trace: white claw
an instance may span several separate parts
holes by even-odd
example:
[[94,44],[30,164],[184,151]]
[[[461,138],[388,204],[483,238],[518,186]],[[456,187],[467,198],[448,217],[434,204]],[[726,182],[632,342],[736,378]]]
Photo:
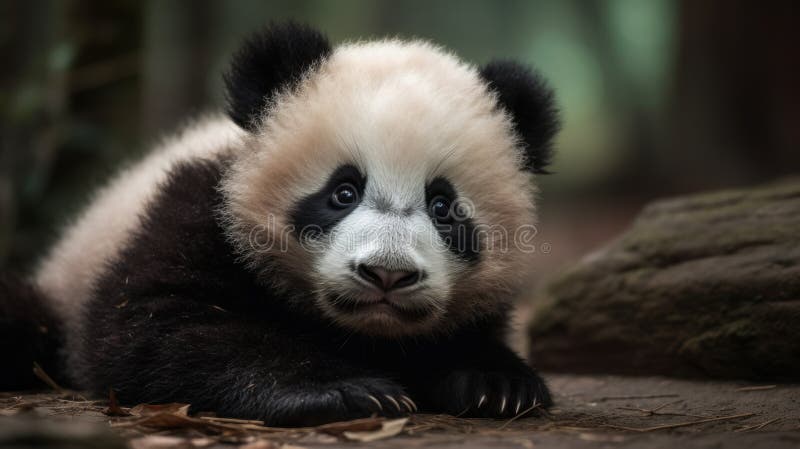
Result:
[[520,398],[517,402],[515,409],[515,415],[518,415],[522,404],[521,405],[521,400]]
[[506,407],[506,403],[507,401],[505,395],[502,399],[500,407],[500,413],[502,414],[504,411]]
[[485,403],[487,399],[486,395],[482,395],[479,400],[477,407],[477,408],[481,408],[481,406]]
[[389,395],[383,395],[391,402],[392,402],[395,407],[396,407],[397,411],[401,411],[401,408],[399,404],[396,399]]
[[381,410],[382,412],[383,408],[382,405],[378,399],[372,395],[368,395],[368,398],[371,400],[378,406],[379,410]]
[[414,412],[418,411],[417,405],[415,403],[410,397],[403,395],[399,396],[403,402],[409,409],[409,411]]

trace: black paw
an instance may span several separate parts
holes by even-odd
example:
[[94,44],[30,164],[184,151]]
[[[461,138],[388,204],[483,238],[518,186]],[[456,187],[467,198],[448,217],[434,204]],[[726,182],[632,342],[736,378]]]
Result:
[[435,395],[440,408],[453,415],[470,417],[509,418],[523,414],[535,414],[541,408],[549,407],[552,403],[549,391],[543,380],[531,370],[515,372],[466,370],[457,370],[446,376]]
[[406,415],[417,410],[417,406],[399,385],[387,379],[364,377],[289,388],[275,393],[270,400],[265,419],[267,425],[276,426],[311,426],[331,422],[363,418],[375,415],[390,417],[397,417]]

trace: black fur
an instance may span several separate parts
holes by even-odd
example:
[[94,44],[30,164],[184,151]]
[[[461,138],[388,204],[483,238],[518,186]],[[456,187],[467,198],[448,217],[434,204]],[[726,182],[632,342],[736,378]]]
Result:
[[228,104],[228,113],[234,122],[246,130],[253,131],[258,128],[259,119],[274,96],[282,90],[292,88],[308,70],[330,55],[332,50],[327,38],[318,31],[305,25],[290,22],[270,25],[254,35],[245,42],[233,59],[229,70],[224,77]]
[[498,102],[510,115],[513,120],[515,129],[526,148],[526,160],[524,168],[535,173],[548,173],[546,169],[551,162],[553,153],[552,141],[560,126],[553,92],[539,74],[520,64],[512,61],[494,61],[480,68],[480,75],[488,84],[490,89],[497,94]]
[[474,263],[479,261],[479,235],[476,230],[473,220],[469,216],[465,216],[457,210],[458,200],[458,195],[451,183],[442,177],[437,177],[426,186],[426,204],[430,205],[431,201],[437,196],[443,196],[452,202],[450,215],[451,219],[448,223],[438,223],[435,219],[434,224],[445,243],[453,253],[465,260]]
[[[198,162],[177,167],[144,217],[143,225],[100,281],[88,308],[84,345],[79,349],[83,367],[78,370],[87,388],[104,395],[112,387],[124,403],[157,402],[188,402],[194,411],[209,410],[224,416],[265,419],[269,425],[306,425],[378,414],[389,416],[404,415],[387,396],[410,395],[424,410],[476,416],[513,417],[516,400],[549,402],[549,395],[541,379],[501,342],[506,316],[482,317],[474,327],[448,337],[410,339],[401,341],[359,337],[329,324],[314,311],[312,293],[294,292],[293,297],[306,298],[307,309],[257,282],[254,275],[238,261],[213,213],[222,202],[217,187],[223,165]],[[500,397],[507,393],[509,405],[500,413]],[[484,393],[488,401],[480,408],[475,407]]]
[[[309,195],[297,202],[290,215],[292,224],[296,231],[295,235],[301,238],[308,237],[316,237],[327,232],[355,209],[363,196],[366,183],[366,179],[355,166],[347,164],[338,168],[333,172],[324,186],[316,192]],[[351,183],[358,191],[359,201],[354,202],[351,207],[343,209],[334,207],[331,203],[332,195],[337,187],[344,183]]]
[[58,379],[58,375],[62,370],[58,363],[58,350],[61,346],[63,339],[61,326],[48,305],[47,300],[40,292],[20,277],[8,275],[0,277],[0,355],[3,367],[0,371],[0,389],[15,390],[44,385],[33,374],[34,362],[38,363],[50,376]]
[[[104,396],[112,388],[123,403],[187,402],[194,411],[213,411],[222,416],[263,419],[270,425],[290,426],[315,424],[372,415],[399,416],[410,410],[396,406],[403,395],[409,395],[423,410],[471,416],[512,417],[535,401],[549,406],[550,396],[541,378],[502,342],[508,311],[500,305],[495,313],[477,317],[472,324],[451,334],[401,339],[368,338],[340,328],[323,317],[302,280],[294,284],[294,291],[274,290],[245,264],[229,243],[217,214],[223,205],[219,185],[227,161],[177,164],[141,218],[142,223],[96,283],[86,306],[80,338],[69,349],[70,372],[78,386]],[[254,131],[276,93],[293,87],[306,72],[332,53],[329,43],[320,33],[302,25],[288,24],[269,27],[244,45],[225,78],[231,118],[244,129]],[[60,344],[61,332],[38,292],[21,283],[0,283],[0,312],[4,354],[11,354],[12,370],[0,370],[7,385],[24,385],[25,379],[14,374],[29,370],[33,359],[48,367],[55,363],[55,349]],[[549,142],[556,127],[550,91],[533,74],[511,63],[493,63],[481,72],[514,119],[519,133],[529,149],[528,168],[541,173],[549,159]],[[324,232],[345,216],[348,208],[329,213],[325,208],[336,185],[345,180],[356,185],[362,194],[367,180],[351,166],[339,169],[323,189],[300,202],[291,217],[298,230],[313,224]],[[457,216],[445,237],[460,255],[470,261],[479,259],[471,220]],[[445,179],[437,179],[426,188],[427,201],[437,194],[457,201],[457,193]]]

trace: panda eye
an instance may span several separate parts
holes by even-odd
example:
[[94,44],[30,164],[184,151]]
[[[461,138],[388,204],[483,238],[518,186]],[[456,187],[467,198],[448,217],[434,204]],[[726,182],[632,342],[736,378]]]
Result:
[[334,191],[331,197],[331,202],[334,207],[342,209],[350,207],[358,201],[358,192],[355,186],[350,183],[342,183]]
[[451,204],[450,200],[443,196],[436,196],[431,201],[429,207],[430,215],[438,222],[443,223],[447,223],[452,220],[451,211]]

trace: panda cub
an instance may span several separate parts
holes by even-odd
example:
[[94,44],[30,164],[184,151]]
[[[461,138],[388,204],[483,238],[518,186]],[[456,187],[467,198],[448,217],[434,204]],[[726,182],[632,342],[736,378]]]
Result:
[[535,217],[533,174],[545,173],[557,124],[552,93],[534,72],[514,62],[498,61],[478,68],[425,41],[382,40],[331,46],[322,34],[306,26],[291,23],[270,26],[248,39],[234,57],[226,77],[228,114],[198,121],[114,178],[94,199],[41,264],[32,281],[63,329],[63,367],[73,385],[104,395],[112,388],[124,403],[183,402],[225,416],[266,420],[272,426],[308,425],[373,415],[398,416],[419,410],[484,417],[510,417],[552,401],[543,380],[503,342],[512,297],[528,274],[531,253],[519,237],[529,236]]

